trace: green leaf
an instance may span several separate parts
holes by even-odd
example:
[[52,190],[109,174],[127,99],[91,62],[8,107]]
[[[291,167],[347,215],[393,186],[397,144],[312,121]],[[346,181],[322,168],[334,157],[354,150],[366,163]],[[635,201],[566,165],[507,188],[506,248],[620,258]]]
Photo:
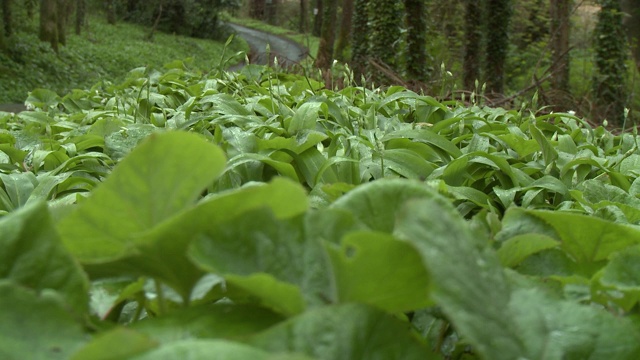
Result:
[[164,360],[187,359],[202,359],[213,358],[221,360],[260,360],[269,358],[269,354],[266,352],[247,345],[226,340],[209,340],[193,339],[173,342],[162,346],[155,350],[150,351],[142,355],[132,358],[132,360]]
[[296,110],[287,129],[290,134],[294,134],[302,130],[311,130],[315,129],[317,120],[319,116],[318,114],[321,110],[323,103],[319,102],[306,102],[299,106]]
[[299,181],[298,175],[292,165],[286,162],[275,160],[268,156],[255,153],[242,153],[230,159],[225,172],[227,172],[243,164],[254,162],[260,162],[270,166],[277,171],[280,175],[285,176],[295,181]]
[[158,131],[157,127],[150,124],[129,124],[125,127],[121,127],[119,131],[112,132],[105,136],[105,154],[113,159],[118,160],[126,156],[145,139],[152,134]]
[[0,313],[0,359],[23,359],[44,360],[67,359],[87,341],[80,324],[76,323],[72,314],[67,311],[58,294],[52,291],[46,291],[39,295],[23,287],[5,280],[0,280]]
[[247,186],[237,190],[215,195],[202,201],[194,207],[168,220],[137,238],[139,251],[135,254],[119,260],[84,266],[96,277],[130,275],[139,276],[143,275],[158,277],[165,281],[180,293],[184,299],[190,299],[191,289],[202,275],[202,271],[195,267],[185,255],[189,244],[199,234],[221,222],[227,221],[248,211],[269,207],[276,218],[288,218],[303,213],[308,208],[308,201],[305,193],[301,186],[283,178],[276,178],[271,183]]
[[131,325],[131,329],[147,335],[152,339],[160,343],[167,343],[179,340],[202,338],[236,338],[251,335],[267,329],[283,320],[282,316],[263,308],[250,305],[206,304],[207,305],[194,306],[174,311],[164,316],[153,318],[148,318]]
[[200,137],[190,133],[175,132],[152,135],[116,167],[106,181],[93,192],[91,197],[80,205],[78,209],[59,223],[58,228],[65,243],[72,253],[83,262],[99,262],[111,260],[135,253],[135,248],[138,244],[137,235],[149,230],[192,206],[203,189],[222,171],[224,164],[224,156],[219,148],[206,142]]
[[88,281],[85,274],[77,263],[63,246],[54,228],[45,202],[38,202],[26,206],[0,219],[0,278],[7,279],[24,287],[33,289],[38,293],[51,289],[60,293],[68,307],[74,311],[76,316],[80,317],[87,313],[88,307]]
[[296,154],[299,154],[315,146],[319,143],[327,138],[326,134],[316,131],[301,131],[294,137],[278,137],[267,139],[257,139],[258,150],[280,150],[284,149],[289,150]]
[[538,127],[537,128],[532,122],[529,126],[529,131],[540,147],[543,155],[545,166],[549,165],[558,158],[558,154],[554,147],[551,143]]
[[450,158],[457,158],[463,155],[461,151],[448,139],[428,129],[413,129],[409,130],[401,130],[395,131],[384,136],[381,140],[384,142],[391,140],[391,139],[406,138],[425,143],[436,147],[444,151]]
[[444,198],[432,196],[432,198],[411,201],[398,215],[399,223],[396,233],[399,237],[407,240],[419,250],[434,282],[433,297],[451,319],[454,325],[485,359],[511,359],[525,354],[521,340],[517,338],[516,328],[509,317],[503,312],[509,303],[509,289],[497,258],[494,254],[487,254],[479,246],[481,240],[476,238],[464,221]]
[[617,253],[612,256],[611,260],[603,269],[603,274],[601,278],[602,284],[615,287],[617,289],[625,291],[640,291],[640,246],[633,246]]
[[315,187],[317,183],[334,183],[338,182],[335,172],[330,167],[326,167],[327,160],[316,148],[311,148],[294,157],[296,165],[308,184],[311,188]]
[[249,339],[247,343],[273,353],[286,352],[298,352],[320,360],[344,360],[357,359],[380,360],[409,360],[416,359],[425,360],[439,358],[419,340],[408,322],[404,322],[389,314],[363,304],[348,304],[336,306],[328,306],[309,311],[273,327]]
[[0,180],[2,180],[4,187],[14,209],[24,206],[27,202],[32,193],[38,184],[36,176],[30,172],[20,173],[8,174],[0,173]]
[[71,357],[71,360],[110,360],[127,359],[150,350],[157,347],[159,344],[143,334],[126,328],[117,328],[108,332],[100,334]]
[[421,308],[429,305],[429,275],[422,264],[421,259],[415,248],[409,244],[398,240],[387,234],[372,232],[353,232],[344,237],[339,248],[326,244],[332,262],[338,298],[339,302],[359,302],[375,306],[391,313],[404,312]]
[[348,211],[354,214],[357,220],[372,230],[390,233],[393,231],[395,224],[395,214],[398,208],[400,208],[406,200],[419,197],[429,197],[433,196],[434,192],[426,187],[423,183],[398,179],[385,179],[361,185],[346,194],[331,205],[330,208]]
[[609,359],[613,356],[622,359],[634,359],[640,356],[640,334],[631,322],[600,309],[555,299],[533,284],[523,285],[524,281],[508,282],[495,254],[472,232],[467,224],[443,198],[435,198],[410,201],[399,215],[398,236],[414,244],[420,252],[434,282],[433,297],[447,315],[457,330],[474,348],[481,357],[495,360],[520,358],[541,359]]
[[539,234],[523,234],[511,238],[504,242],[497,252],[499,258],[503,266],[508,267],[513,267],[518,265],[525,259],[531,255],[541,251],[557,247],[559,242],[547,236]]
[[[273,307],[280,298],[281,305],[277,310],[289,315],[300,312],[301,295],[307,304],[320,304],[329,287],[326,271],[327,263],[322,245],[313,238],[307,236],[304,227],[304,216],[299,216],[289,219],[277,220],[268,208],[247,212],[226,222],[214,224],[204,231],[202,236],[192,243],[189,255],[194,262],[204,270],[223,275],[230,284],[235,284],[250,292],[260,300],[262,304]],[[261,273],[273,276],[255,275]],[[270,293],[268,284],[272,286]]]
[[431,174],[436,167],[435,165],[427,161],[416,153],[407,149],[387,149],[382,154],[386,170],[390,170],[404,177],[409,179],[424,180]]
[[277,312],[288,316],[300,313],[305,310],[305,303],[300,290],[297,286],[289,283],[277,280],[274,276],[264,273],[255,273],[247,276],[243,276],[228,274],[224,276],[229,287],[234,287],[258,299],[259,305],[273,310]]
[[35,107],[40,108],[46,110],[49,108],[57,106],[61,100],[59,96],[54,92],[50,90],[46,89],[39,88],[30,92],[28,97],[26,103],[33,105]]
[[531,210],[514,209],[513,211],[522,211],[543,221],[554,229],[561,242],[561,248],[579,262],[595,262],[606,259],[615,252],[630,246],[640,243],[640,230],[634,226],[616,223],[606,220],[591,216],[580,214],[557,211]]

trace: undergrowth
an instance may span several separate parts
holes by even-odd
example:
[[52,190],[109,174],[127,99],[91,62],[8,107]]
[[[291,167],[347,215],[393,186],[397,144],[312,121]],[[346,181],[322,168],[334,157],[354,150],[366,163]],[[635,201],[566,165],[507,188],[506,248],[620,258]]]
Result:
[[[0,103],[13,102],[23,102],[30,91],[36,88],[46,88],[61,94],[77,89],[88,88],[95,83],[104,79],[115,82],[123,81],[129,70],[140,66],[158,68],[177,59],[190,59],[186,62],[195,71],[206,72],[220,66],[225,43],[168,34],[157,33],[152,41],[145,40],[150,30],[141,26],[123,23],[108,25],[102,18],[92,17],[87,29],[79,36],[69,33],[66,45],[57,54],[45,43],[39,41],[35,32],[19,32],[10,39],[9,50],[6,54],[0,53]],[[229,45],[224,56],[226,60],[238,52],[248,50],[247,43],[240,39],[234,39]],[[241,58],[230,62],[238,62]]]

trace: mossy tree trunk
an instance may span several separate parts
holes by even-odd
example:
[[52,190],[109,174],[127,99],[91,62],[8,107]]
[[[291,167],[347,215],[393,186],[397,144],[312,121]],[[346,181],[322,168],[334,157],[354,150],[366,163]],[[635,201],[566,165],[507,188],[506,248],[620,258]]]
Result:
[[265,18],[266,5],[266,1],[264,0],[251,0],[250,5],[249,16],[255,19],[262,20]]
[[312,35],[320,37],[322,28],[324,12],[324,1],[322,0],[315,0],[314,15],[314,20],[312,32]]
[[352,22],[353,15],[354,9],[354,0],[343,0],[342,7],[342,17],[341,26],[340,26],[335,50],[336,58],[341,61],[345,61],[346,57],[345,53],[346,49],[349,44],[351,38]]
[[486,78],[487,92],[495,95],[504,93],[505,71],[505,64],[509,46],[509,27],[513,11],[512,0],[486,0],[486,9],[485,13],[487,17],[486,30],[485,74]]
[[476,86],[476,81],[480,79],[481,50],[482,36],[482,8],[477,0],[465,0],[465,21],[464,30],[465,34],[464,43],[463,74],[463,85],[465,90],[474,91]]
[[5,37],[10,37],[13,32],[13,27],[12,4],[12,0],[0,0],[2,3],[2,13],[3,29]]
[[38,3],[38,0],[25,0],[25,6],[28,18],[32,20],[35,12],[35,9]]
[[408,77],[413,80],[426,81],[429,72],[428,69],[426,48],[427,22],[426,6],[424,0],[404,0],[406,25],[407,29],[406,40],[407,44],[406,51],[406,72]]
[[624,16],[623,23],[632,52],[637,67],[640,71],[640,1],[634,0],[621,0],[621,9],[629,16]]
[[308,30],[308,0],[300,0],[300,13],[299,28],[299,32],[303,34],[307,32]]
[[116,14],[116,4],[115,0],[106,0],[106,8],[107,20],[108,24],[115,24],[117,19]]
[[368,56],[368,46],[369,48],[368,37],[369,32],[368,25],[368,6],[369,0],[355,0],[354,5],[354,13],[351,32],[352,36],[352,48],[351,65],[354,72],[355,81],[360,82],[362,77],[365,73],[366,63]]
[[76,8],[75,29],[75,33],[80,36],[82,28],[83,27],[85,23],[86,9],[86,0],[76,0]]
[[[370,13],[370,57],[377,63],[383,66],[387,66],[392,70],[396,70],[397,60],[397,46],[401,37],[400,26],[402,20],[401,3],[395,0],[371,0],[370,5],[373,9]],[[385,73],[374,67],[370,67],[370,73],[374,81],[378,84],[383,84],[388,82]]]
[[322,28],[318,51],[317,57],[315,62],[315,66],[321,69],[327,69],[331,66],[333,59],[335,38],[335,34],[337,15],[337,0],[323,0],[323,11],[324,9]]
[[622,126],[628,96],[626,83],[627,79],[627,70],[626,63],[628,47],[622,23],[623,15],[619,0],[600,0],[601,9],[598,15],[598,21],[594,30],[595,66],[595,72],[593,84],[594,88],[595,101],[600,117]]
[[58,13],[57,22],[58,42],[63,45],[66,45],[66,31],[68,19],[71,12],[71,0],[57,0],[57,15]]
[[551,84],[554,89],[565,91],[569,91],[570,60],[569,51],[570,19],[572,0],[551,0],[550,12],[551,17],[550,26],[552,58],[552,70]]
[[277,23],[278,11],[280,0],[272,0],[266,4],[266,19],[268,23],[272,25],[276,25]]
[[40,5],[40,16],[39,37],[41,41],[49,42],[54,51],[58,52],[59,37],[58,30],[58,7],[57,0],[41,0]]

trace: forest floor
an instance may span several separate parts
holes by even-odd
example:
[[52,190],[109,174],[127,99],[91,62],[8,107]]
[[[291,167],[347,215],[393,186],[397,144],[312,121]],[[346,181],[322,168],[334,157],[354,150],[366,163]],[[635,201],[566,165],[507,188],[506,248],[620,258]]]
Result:
[[[248,44],[250,48],[250,54],[248,54],[251,63],[255,64],[264,65],[273,62],[273,58],[277,56],[279,64],[288,64],[297,63],[304,59],[308,54],[308,49],[293,40],[261,30],[255,29],[240,25],[231,23],[226,24],[233,29],[237,36],[245,40]],[[23,103],[7,103],[5,104],[0,104],[0,112],[11,112],[16,113],[27,110]],[[241,63],[234,65],[229,68],[230,71],[237,71],[246,65],[243,60]],[[267,53],[267,44],[269,47],[269,53]]]

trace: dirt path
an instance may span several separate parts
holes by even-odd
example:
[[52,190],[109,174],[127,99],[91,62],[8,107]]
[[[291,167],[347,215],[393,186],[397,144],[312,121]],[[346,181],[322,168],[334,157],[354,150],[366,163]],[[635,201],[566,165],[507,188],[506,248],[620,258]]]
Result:
[[[304,59],[308,54],[308,50],[299,44],[289,39],[261,31],[236,24],[231,23],[227,23],[239,36],[246,40],[250,47],[251,51],[250,59],[252,63],[264,65],[268,64],[273,58],[276,55],[280,64],[288,64],[297,63]],[[245,65],[241,63],[233,66],[228,70],[237,71]],[[267,54],[266,49],[268,43],[270,50],[270,54]]]
[[[239,36],[246,40],[250,47],[251,51],[250,58],[252,63],[266,65],[273,56],[277,56],[280,64],[296,63],[304,59],[308,54],[308,50],[301,45],[291,40],[279,36],[243,26],[237,24],[227,23]],[[0,104],[0,111],[17,113],[26,110],[25,104],[14,103],[9,104]],[[242,62],[229,68],[230,71],[237,71],[246,65]],[[269,44],[271,56],[266,53],[267,44]]]

